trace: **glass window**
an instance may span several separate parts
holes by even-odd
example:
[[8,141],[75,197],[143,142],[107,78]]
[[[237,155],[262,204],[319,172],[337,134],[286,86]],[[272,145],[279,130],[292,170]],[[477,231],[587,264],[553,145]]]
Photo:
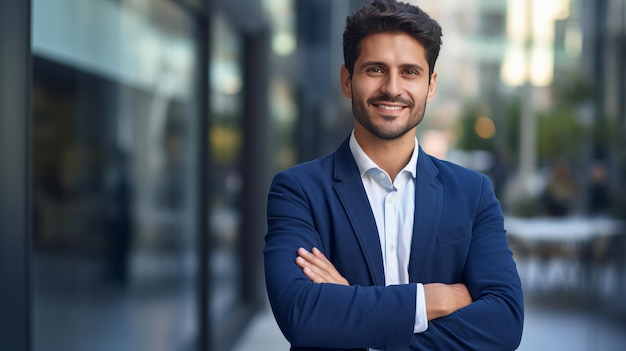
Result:
[[34,216],[35,220],[33,266],[33,349],[49,351],[94,350],[180,350],[190,348],[197,340],[197,271],[195,215],[197,211],[197,142],[194,131],[199,121],[195,88],[198,78],[194,20],[172,2],[163,0],[108,1],[34,0],[33,5],[33,146]]
[[211,188],[209,226],[212,237],[211,268],[211,317],[218,339],[221,334],[219,330],[241,299],[241,289],[242,269],[238,248],[240,244],[242,215],[240,206],[243,181],[241,170],[243,139],[242,117],[243,105],[242,43],[240,38],[225,17],[218,13],[213,19],[213,27],[211,32],[213,47],[210,71],[211,83],[211,94],[210,98],[211,118],[209,134],[211,163],[209,172]]

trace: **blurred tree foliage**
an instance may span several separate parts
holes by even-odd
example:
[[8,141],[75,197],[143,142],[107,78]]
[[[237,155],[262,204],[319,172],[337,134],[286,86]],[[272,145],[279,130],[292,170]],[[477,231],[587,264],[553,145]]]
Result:
[[[521,111],[520,98],[516,95],[509,95],[511,96],[498,98],[503,104],[503,111],[499,114],[492,113],[492,109],[485,102],[479,101],[475,101],[467,102],[457,125],[456,135],[458,136],[456,147],[465,151],[473,151],[477,150],[492,151],[498,150],[500,155],[507,155],[510,157],[516,157],[519,146],[519,123]],[[486,139],[482,138],[476,133],[475,128],[477,121],[481,116],[486,116],[492,119],[495,124],[495,134],[493,138]]]
[[[594,91],[590,80],[579,73],[573,72],[561,73],[555,81],[551,91],[554,102],[550,108],[537,113],[537,152],[539,162],[546,163],[561,157],[576,157],[580,152],[580,144],[588,138],[597,146],[606,146],[613,139],[614,131],[605,117],[593,116],[592,106]],[[473,101],[466,103],[457,127],[458,140],[456,146],[464,151],[481,150],[493,151],[505,148],[508,155],[513,158],[517,157],[519,148],[521,105],[521,96],[517,93],[498,98],[503,104],[502,115],[492,116],[490,106],[481,101]],[[488,116],[493,119],[496,124],[496,133],[506,133],[504,138],[496,136],[490,139],[483,139],[475,131],[476,121],[482,116]]]
[[567,72],[562,74],[556,79],[552,89],[554,101],[553,107],[538,114],[538,145],[539,161],[550,162],[556,158],[563,157],[574,159],[579,157],[581,150],[579,146],[583,143],[589,143],[597,150],[606,150],[615,139],[616,134],[612,119],[607,116],[595,116],[593,107],[595,91],[592,82],[579,72]]
[[457,134],[459,138],[457,142],[457,148],[468,151],[479,150],[493,151],[493,143],[492,139],[485,139],[480,137],[475,131],[475,126],[478,119],[482,116],[489,116],[489,108],[485,103],[479,102],[468,102],[463,110],[458,127]]
[[579,146],[585,139],[585,131],[579,117],[579,113],[574,106],[560,105],[539,114],[537,124],[537,142],[538,160],[544,163],[562,157],[570,159],[581,152]]

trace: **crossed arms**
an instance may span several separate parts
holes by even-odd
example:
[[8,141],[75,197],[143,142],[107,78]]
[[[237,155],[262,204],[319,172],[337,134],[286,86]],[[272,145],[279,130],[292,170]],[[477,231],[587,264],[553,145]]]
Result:
[[[470,294],[466,286],[461,283],[452,284],[434,283],[424,284],[424,289],[426,304],[427,320],[431,320],[446,316],[465,306],[469,305],[472,301]],[[314,247],[310,252],[303,248],[299,248],[297,252],[296,264],[302,269],[304,274],[315,283],[332,283],[347,286],[351,284],[340,274],[334,266],[323,254],[320,250]]]

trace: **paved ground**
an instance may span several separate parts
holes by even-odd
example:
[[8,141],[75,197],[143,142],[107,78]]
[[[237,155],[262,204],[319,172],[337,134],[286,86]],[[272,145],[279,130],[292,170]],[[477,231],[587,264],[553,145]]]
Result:
[[254,318],[245,332],[241,339],[235,347],[233,351],[272,351],[289,350],[289,344],[281,333],[271,313],[268,308]]

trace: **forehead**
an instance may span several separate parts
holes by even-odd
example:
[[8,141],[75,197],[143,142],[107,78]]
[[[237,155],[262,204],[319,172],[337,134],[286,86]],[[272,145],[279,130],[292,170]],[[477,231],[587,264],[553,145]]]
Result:
[[407,64],[418,64],[427,66],[426,54],[424,46],[416,39],[408,34],[401,32],[393,33],[380,33],[372,34],[366,37],[361,41],[360,46],[359,54],[355,63],[370,61]]

